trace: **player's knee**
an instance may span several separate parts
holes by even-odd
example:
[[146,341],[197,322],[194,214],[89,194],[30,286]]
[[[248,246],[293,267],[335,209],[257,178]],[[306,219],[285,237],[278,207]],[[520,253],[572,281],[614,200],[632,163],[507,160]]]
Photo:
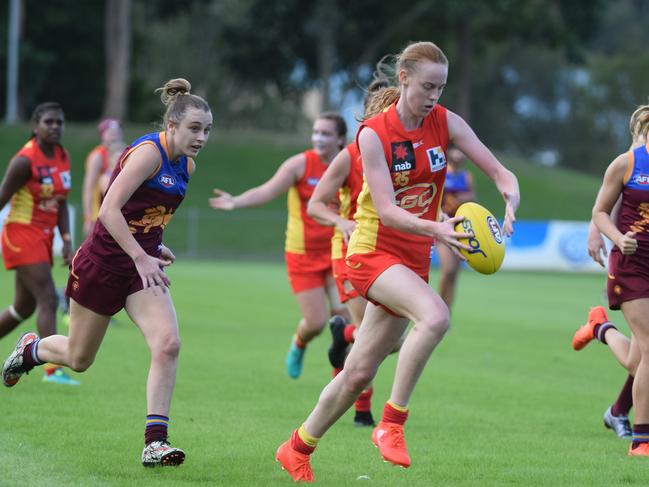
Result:
[[444,306],[443,308],[435,310],[437,312],[432,312],[426,315],[417,325],[421,329],[425,331],[441,338],[449,330],[450,322],[448,308]]
[[36,307],[35,303],[25,303],[19,302],[9,307],[9,311],[13,318],[20,322],[25,320],[32,316],[35,311]]
[[76,372],[83,372],[87,370],[94,362],[94,356],[80,355],[70,357],[68,365],[71,369]]
[[345,367],[345,386],[349,391],[360,394],[374,378],[376,372],[366,367],[354,367],[349,370]]
[[180,338],[176,335],[169,335],[159,342],[159,344],[153,352],[157,356],[162,358],[173,359],[177,358],[179,354],[181,345]]

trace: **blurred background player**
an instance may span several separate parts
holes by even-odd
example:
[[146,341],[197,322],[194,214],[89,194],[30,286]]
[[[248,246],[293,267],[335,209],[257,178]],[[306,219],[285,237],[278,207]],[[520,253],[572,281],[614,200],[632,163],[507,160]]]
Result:
[[[63,264],[69,264],[72,252],[67,196],[71,186],[70,163],[68,155],[60,143],[63,134],[65,121],[63,109],[58,103],[48,102],[37,105],[32,114],[32,137],[10,161],[0,188],[0,209],[10,200],[10,211],[2,229],[2,256],[6,270],[15,270],[15,292],[13,304],[0,314],[0,337],[4,337],[36,311],[36,327],[41,336],[46,337],[56,333],[57,294],[51,271],[53,262],[52,249],[55,227],[59,229],[63,243],[62,252]],[[78,386],[78,381],[74,380],[58,365],[45,364],[43,381]]]
[[[367,301],[353,287],[348,278],[345,261],[348,241],[357,224],[353,218],[356,211],[358,196],[363,186],[362,163],[357,145],[355,142],[349,144],[335,157],[316,187],[307,207],[309,215],[323,225],[335,227],[331,254],[333,274],[340,300],[347,308],[351,317],[351,324],[340,315],[333,316],[329,322],[332,338],[332,343],[328,351],[328,358],[334,370],[334,376],[342,370],[349,345],[353,344],[357,331],[357,325],[361,324]],[[355,426],[376,426],[371,411],[371,398],[374,390],[371,386],[361,392],[354,405],[355,413],[353,421]],[[374,80],[367,89],[366,103],[372,93],[388,86],[388,80]],[[329,204],[337,195],[339,199],[339,212]]]
[[439,222],[438,215],[446,172],[445,151],[452,141],[493,180],[506,201],[504,231],[510,236],[519,197],[518,183],[515,176],[501,165],[462,118],[438,104],[448,76],[448,61],[443,52],[432,42],[411,43],[396,57],[395,64],[398,86],[379,90],[369,103],[368,116],[359,129],[357,138],[362,160],[365,183],[357,201],[356,227],[351,237],[346,258],[348,277],[358,292],[369,300],[359,333],[342,370],[323,390],[316,406],[306,420],[277,451],[276,459],[295,481],[314,481],[309,458],[323,434],[335,423],[373,379],[380,364],[396,346],[410,321],[414,323],[400,350],[392,392],[384,408],[382,419],[371,435],[384,460],[408,468],[410,461],[403,433],[410,397],[429,357],[448,329],[448,307],[427,282],[430,264],[430,250],[433,243],[459,248],[469,248],[456,239],[470,236],[453,230],[458,217]]
[[338,296],[332,272],[331,251],[331,240],[334,232],[331,227],[320,225],[307,214],[307,204],[318,182],[331,162],[344,145],[347,129],[344,119],[338,113],[323,113],[314,122],[312,134],[313,148],[295,155],[284,161],[273,176],[261,185],[234,196],[219,189],[214,189],[215,197],[210,199],[210,205],[216,210],[230,210],[261,205],[288,191],[288,217],[285,246],[285,257],[289,282],[297,300],[302,316],[291,342],[285,363],[288,375],[296,380],[300,376],[307,344],[321,332],[333,314],[348,315]]
[[[632,377],[632,403],[635,411],[631,445],[628,452],[629,456],[649,456],[649,195],[649,105],[644,105],[635,110],[631,117],[629,126],[634,143],[628,152],[620,155],[610,164],[606,172],[593,209],[593,222],[599,231],[608,237],[614,245],[609,256],[608,283],[607,288],[610,309],[621,310],[632,332],[631,340],[618,331],[609,320],[603,307],[599,306],[591,309],[587,323],[578,330],[573,338],[573,349],[580,350],[594,338],[607,345],[618,361]],[[615,220],[610,215],[617,213]]]
[[101,121],[98,126],[101,143],[92,149],[86,159],[82,196],[84,223],[84,232],[86,236],[90,234],[99,213],[99,208],[114,166],[125,147],[121,125],[119,120],[109,118]]
[[56,335],[40,339],[35,333],[27,333],[20,338],[15,350],[4,363],[2,378],[7,388],[15,385],[23,373],[47,360],[65,364],[81,373],[90,367],[103,340],[111,316],[124,308],[143,335],[152,355],[147,381],[147,412],[142,459],[143,466],[178,466],[184,461],[185,453],[169,444],[167,436],[170,404],[175,384],[180,343],[177,317],[168,287],[170,283],[164,269],[176,259],[173,253],[162,244],[163,231],[184,198],[189,179],[195,168],[194,158],[207,141],[212,125],[212,115],[207,101],[190,93],[191,85],[185,79],[173,79],[157,90],[166,107],[163,132],[146,134],[134,141],[124,153],[115,169],[92,233],[79,249],[72,261],[67,291],[71,301],[69,337]]
[[[457,147],[450,147],[447,153],[447,170],[442,201],[442,212],[449,217],[454,217],[457,210],[462,203],[476,200],[475,187],[472,174],[464,168],[465,156]],[[454,301],[455,291],[461,261],[450,248],[444,245],[434,247],[439,259],[440,270],[439,287],[439,294],[450,310]]]

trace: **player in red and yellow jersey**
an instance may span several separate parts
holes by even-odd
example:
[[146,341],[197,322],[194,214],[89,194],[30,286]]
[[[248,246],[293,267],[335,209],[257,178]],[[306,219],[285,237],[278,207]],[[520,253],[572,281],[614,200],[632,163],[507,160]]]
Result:
[[4,386],[13,387],[21,376],[45,360],[63,363],[80,372],[87,370],[92,364],[105,335],[111,316],[123,308],[142,333],[151,354],[146,386],[146,416],[142,462],[144,466],[177,466],[184,462],[185,452],[168,444],[169,411],[175,384],[180,344],[178,319],[168,287],[170,282],[164,268],[174,262],[175,256],[163,243],[163,231],[184,198],[190,178],[196,166],[193,159],[207,142],[212,126],[212,114],[208,103],[200,97],[190,93],[191,85],[187,80],[180,78],[167,81],[160,89],[162,102],[166,106],[163,131],[147,134],[135,140],[123,154],[115,168],[93,232],[83,244],[72,260],[66,292],[71,301],[69,336],[55,335],[40,339],[35,333],[28,333],[21,337],[14,351],[3,364],[2,375]]
[[[37,310],[36,325],[41,335],[48,336],[56,333],[57,296],[51,272],[52,260],[52,247],[55,229],[59,229],[63,242],[62,256],[65,264],[69,264],[72,252],[67,199],[71,184],[69,156],[60,144],[64,128],[64,113],[59,103],[47,102],[37,106],[32,115],[33,136],[11,160],[0,188],[0,209],[10,200],[10,211],[2,229],[2,256],[6,269],[15,271],[15,292],[13,304],[0,314],[0,337],[5,336]],[[77,381],[69,377],[59,366],[48,364],[45,369],[44,381],[75,385]]]
[[[472,175],[469,171],[463,168],[465,156],[457,147],[450,147],[447,152],[447,169],[442,200],[442,211],[446,216],[453,217],[461,204],[470,201],[475,201],[475,186]],[[449,308],[452,308],[461,260],[445,245],[435,247],[439,261],[440,272],[439,283],[439,294]]]
[[[635,410],[632,432],[632,443],[628,451],[629,456],[649,456],[649,196],[649,105],[644,105],[635,110],[630,119],[630,130],[633,137],[633,144],[630,150],[614,159],[607,169],[593,209],[592,221],[600,232],[607,236],[614,245],[609,257],[608,290],[609,308],[621,310],[632,331],[631,341],[622,335],[609,320],[602,306],[591,308],[587,323],[576,332],[573,341],[573,349],[580,350],[595,338],[608,346],[612,353],[633,378],[632,397]],[[619,204],[615,221],[610,215]]]
[[298,378],[301,373],[306,345],[321,332],[332,314],[347,313],[338,299],[331,269],[331,240],[334,229],[319,224],[307,214],[307,204],[318,182],[330,163],[343,146],[346,134],[346,124],[340,115],[333,113],[323,113],[314,122],[312,134],[313,149],[297,154],[284,161],[274,175],[264,183],[235,196],[218,189],[214,190],[215,197],[210,199],[210,205],[216,210],[230,210],[261,205],[270,201],[281,194],[288,192],[288,218],[285,245],[285,257],[289,282],[298,302],[302,315],[285,360],[287,372],[291,378]]
[[510,236],[519,197],[518,184],[514,175],[504,167],[480,141],[464,120],[437,103],[447,81],[448,62],[442,51],[430,41],[409,44],[396,59],[395,71],[399,87],[390,87],[376,93],[369,104],[370,112],[378,114],[364,121],[357,135],[363,166],[364,182],[355,216],[357,225],[351,237],[347,254],[348,275],[355,288],[369,300],[360,330],[342,371],[323,389],[316,406],[307,419],[277,451],[276,458],[294,480],[313,481],[310,456],[322,436],[353,403],[358,395],[374,377],[379,366],[399,341],[409,321],[414,323],[401,348],[391,395],[385,406],[382,419],[372,434],[372,440],[386,461],[405,467],[411,464],[405,444],[403,426],[407,418],[410,397],[428,359],[448,328],[448,308],[436,292],[427,284],[430,249],[433,243],[450,246],[459,254],[458,247],[469,249],[457,240],[470,235],[454,231],[454,226],[462,217],[455,217],[439,223],[438,216],[446,169],[445,149],[451,141],[493,180],[506,200],[504,230]]
[[106,189],[106,184],[112,172],[115,163],[125,147],[122,137],[122,130],[120,122],[115,119],[108,118],[101,121],[98,126],[98,131],[102,142],[92,149],[86,158],[82,197],[84,221],[84,231],[86,236],[90,234],[98,215],[102,199]]

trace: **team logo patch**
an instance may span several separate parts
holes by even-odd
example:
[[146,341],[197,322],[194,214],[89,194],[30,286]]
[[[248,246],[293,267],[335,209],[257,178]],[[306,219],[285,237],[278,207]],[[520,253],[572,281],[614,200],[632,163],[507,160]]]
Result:
[[488,216],[487,219],[487,223],[491,233],[494,239],[498,244],[502,244],[502,236],[498,222],[492,216]]
[[176,184],[176,180],[173,176],[166,174],[162,174],[158,177],[158,181],[164,186],[168,188]]
[[306,183],[310,186],[315,186],[318,184],[319,180],[318,178],[310,177],[311,178],[307,178]]
[[430,167],[431,172],[436,172],[445,168],[446,166],[446,161],[445,154],[442,147],[439,146],[425,150],[428,156]]
[[645,174],[637,174],[634,178],[634,182],[637,184],[642,186],[649,185],[649,175]]
[[392,161],[390,171],[393,172],[401,172],[415,170],[416,168],[415,157],[412,142],[408,141],[403,141],[399,142],[395,142],[391,143]]

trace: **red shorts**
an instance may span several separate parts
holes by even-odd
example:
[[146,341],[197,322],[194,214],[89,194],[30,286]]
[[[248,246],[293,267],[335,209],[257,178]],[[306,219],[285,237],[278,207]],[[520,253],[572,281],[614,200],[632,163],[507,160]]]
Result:
[[375,251],[367,253],[350,255],[346,257],[347,271],[347,277],[359,294],[364,297],[369,301],[379,306],[391,314],[397,316],[401,316],[382,304],[371,299],[367,294],[370,288],[377,278],[386,270],[394,265],[403,265],[411,269],[422,279],[427,283],[429,278],[429,259],[423,259],[422,262],[426,262],[426,265],[413,266],[405,263],[404,260],[395,255],[384,252]]
[[615,310],[619,310],[623,302],[644,298],[649,298],[649,259],[645,256],[635,255],[624,255],[620,252],[615,250],[610,252],[607,289],[610,309]]
[[52,266],[52,246],[54,233],[53,229],[45,229],[26,224],[14,223],[6,223],[2,229],[2,253],[5,269],[12,269],[20,266],[41,263],[47,263]]
[[344,303],[353,298],[359,297],[359,293],[353,286],[349,280],[347,273],[347,266],[343,257],[338,259],[332,259],[332,265],[333,275],[341,302]]
[[136,273],[132,276],[126,276],[110,272],[94,263],[88,256],[83,245],[74,257],[70,267],[70,274],[66,290],[66,295],[81,305],[101,315],[112,316],[121,310],[125,305],[127,297],[143,289],[141,277]]
[[321,287],[326,288],[326,278],[332,274],[332,264],[330,250],[326,250],[321,252],[315,252],[307,254],[300,254],[289,252],[285,252],[285,258],[289,282],[294,293]]

